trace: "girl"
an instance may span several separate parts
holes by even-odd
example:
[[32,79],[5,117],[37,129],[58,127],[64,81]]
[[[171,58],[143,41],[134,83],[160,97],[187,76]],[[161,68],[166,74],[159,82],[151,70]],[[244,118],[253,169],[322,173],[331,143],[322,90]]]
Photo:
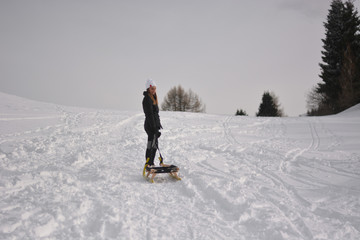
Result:
[[142,102],[143,108],[145,115],[145,120],[144,127],[146,132],[148,136],[148,140],[145,158],[147,159],[145,164],[150,166],[154,165],[154,160],[158,146],[158,139],[161,134],[159,131],[162,127],[160,122],[158,102],[156,92],[156,83],[151,79],[146,80],[146,88],[147,90],[143,92],[144,97]]

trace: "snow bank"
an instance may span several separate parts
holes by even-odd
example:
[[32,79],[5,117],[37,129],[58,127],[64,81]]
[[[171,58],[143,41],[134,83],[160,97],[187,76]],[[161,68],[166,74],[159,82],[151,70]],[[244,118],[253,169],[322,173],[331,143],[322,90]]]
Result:
[[0,93],[0,201],[0,239],[263,239],[360,239],[360,119],[358,107],[349,112],[330,117],[270,118],[259,118],[164,112],[160,113],[164,129],[159,143],[166,163],[175,163],[181,168],[180,173],[184,180],[176,182],[165,174],[157,176],[155,185],[143,180],[141,173],[144,162],[146,138],[143,128],[144,113],[138,112],[104,111],[72,108],[36,102]]
[[355,117],[359,117],[360,115],[360,104],[358,104],[354,106],[336,115],[340,116]]

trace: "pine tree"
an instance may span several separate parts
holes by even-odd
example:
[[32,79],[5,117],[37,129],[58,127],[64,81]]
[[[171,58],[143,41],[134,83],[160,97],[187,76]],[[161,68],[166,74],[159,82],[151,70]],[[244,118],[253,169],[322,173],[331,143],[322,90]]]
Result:
[[247,111],[242,110],[242,109],[238,110],[237,110],[235,115],[238,116],[247,116],[249,115],[245,112]]
[[344,52],[343,57],[344,59],[341,71],[340,82],[342,92],[339,98],[339,102],[341,110],[348,108],[360,102],[360,55],[359,57],[360,49],[360,37],[359,33],[360,29],[360,20],[358,16],[358,13],[354,6],[353,2],[347,1],[344,5],[343,19],[344,23]]
[[343,25],[343,14],[344,5],[341,0],[333,0],[327,18],[327,22],[323,24],[325,25],[326,34],[325,39],[322,40],[324,45],[323,44],[324,51],[322,51],[322,59],[323,63],[320,64],[321,70],[320,78],[324,81],[318,84],[317,92],[324,96],[325,105],[329,107],[329,111],[334,112],[338,110],[337,100],[339,96],[340,92],[340,88],[338,79],[341,73],[341,69],[343,56],[343,36],[344,32]]
[[316,98],[322,100],[317,109],[310,109],[311,112],[325,114],[331,114],[339,112],[355,104],[360,102],[360,49],[359,30],[360,22],[357,11],[355,9],[353,2],[349,0],[344,3],[340,0],[333,0],[327,18],[327,22],[324,24],[326,32],[325,39],[322,40],[324,44],[322,54],[323,63],[320,63],[321,71],[320,78],[323,80],[318,85],[315,92],[310,96],[320,96]]
[[274,94],[267,91],[263,93],[262,99],[262,103],[260,104],[258,113],[256,113],[256,116],[265,117],[280,117],[283,115],[282,111],[278,102],[278,98]]

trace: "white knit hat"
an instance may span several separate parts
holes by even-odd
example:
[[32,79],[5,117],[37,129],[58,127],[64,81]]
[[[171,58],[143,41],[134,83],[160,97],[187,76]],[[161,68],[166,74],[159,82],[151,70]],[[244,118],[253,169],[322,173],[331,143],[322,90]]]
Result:
[[147,79],[146,84],[146,89],[147,89],[153,86],[156,86],[156,83],[151,79]]

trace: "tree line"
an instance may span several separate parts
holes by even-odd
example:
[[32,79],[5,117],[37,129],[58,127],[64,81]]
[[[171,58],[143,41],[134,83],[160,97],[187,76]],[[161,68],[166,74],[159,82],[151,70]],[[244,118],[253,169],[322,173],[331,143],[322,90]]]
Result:
[[[205,112],[206,107],[203,103],[199,96],[190,89],[186,92],[181,85],[170,89],[165,97],[161,106],[163,111],[170,111],[193,112]],[[283,117],[283,111],[280,107],[280,104],[277,96],[272,92],[266,91],[263,95],[259,110],[256,114],[257,116],[278,117]],[[243,115],[247,116],[247,113],[243,109],[237,110],[236,115]]]
[[[321,80],[308,94],[307,101],[308,115],[326,115],[338,113],[354,105],[360,103],[360,20],[352,0],[348,0],[344,2],[341,0],[332,0],[326,22],[324,22],[325,32],[325,38],[321,40],[323,41],[322,60],[319,64],[321,72],[319,76]],[[191,90],[185,91],[180,85],[177,87],[173,87],[166,96],[162,105],[162,110],[172,111],[205,112],[205,106],[198,95]],[[276,117],[280,117],[284,116],[284,112],[281,108],[278,98],[273,92],[265,91],[256,116]],[[241,109],[236,111],[235,115],[241,115],[248,116],[245,110]]]

